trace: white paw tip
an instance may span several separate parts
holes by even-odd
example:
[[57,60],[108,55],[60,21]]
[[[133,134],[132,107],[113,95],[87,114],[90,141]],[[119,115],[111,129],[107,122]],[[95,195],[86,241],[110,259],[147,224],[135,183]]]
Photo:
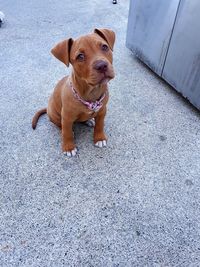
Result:
[[93,119],[91,119],[87,121],[86,120],[85,124],[90,127],[94,127],[95,125],[95,120]]
[[105,148],[107,144],[106,140],[103,140],[103,145]]
[[4,22],[5,16],[3,12],[0,11],[0,19],[3,24]]
[[106,140],[102,140],[104,141],[99,141],[95,143],[95,146],[100,148],[108,146],[107,145],[107,144]]
[[62,153],[65,155],[67,155],[67,157],[74,157],[77,153],[77,148],[74,149],[70,151],[66,151]]

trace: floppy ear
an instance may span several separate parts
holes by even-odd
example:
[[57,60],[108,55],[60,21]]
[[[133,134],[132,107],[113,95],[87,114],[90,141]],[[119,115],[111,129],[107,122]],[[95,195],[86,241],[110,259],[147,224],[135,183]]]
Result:
[[70,62],[70,50],[73,43],[73,39],[71,37],[70,39],[64,40],[60,42],[54,47],[52,48],[51,52],[57,59],[61,61],[68,67]]
[[115,40],[115,34],[112,30],[106,29],[95,29],[94,32],[95,33],[97,34],[105,40],[108,44],[111,50],[113,50],[113,48]]

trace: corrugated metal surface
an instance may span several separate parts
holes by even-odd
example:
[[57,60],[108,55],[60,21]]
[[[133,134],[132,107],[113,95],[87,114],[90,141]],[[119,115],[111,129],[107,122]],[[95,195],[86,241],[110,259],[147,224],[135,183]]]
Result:
[[131,0],[130,5],[128,25],[127,34],[127,39],[126,43],[128,48],[130,49],[143,61],[154,71],[161,76],[170,40],[175,18],[179,3],[179,0],[137,0]]
[[178,12],[176,21],[167,56],[164,68],[162,77],[165,79],[181,93],[187,98],[188,98],[193,105],[200,109],[200,0],[181,0],[180,7]]

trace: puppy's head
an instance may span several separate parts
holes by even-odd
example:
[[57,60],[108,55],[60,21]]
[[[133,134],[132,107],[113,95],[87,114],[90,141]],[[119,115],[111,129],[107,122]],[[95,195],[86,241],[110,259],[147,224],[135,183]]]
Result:
[[109,80],[114,78],[114,72],[112,64],[113,59],[112,54],[114,44],[115,40],[115,34],[113,31],[106,29],[95,29],[93,33],[83,36],[75,40],[71,39],[71,38],[63,41],[57,44],[51,51],[54,56],[61,61],[67,66],[69,66],[70,62],[73,67],[75,75],[86,82],[89,86],[95,86],[99,84],[106,84]]

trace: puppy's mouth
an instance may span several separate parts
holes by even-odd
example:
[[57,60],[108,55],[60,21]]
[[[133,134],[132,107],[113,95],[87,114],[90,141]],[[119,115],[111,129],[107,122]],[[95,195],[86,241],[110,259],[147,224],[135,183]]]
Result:
[[109,82],[113,77],[114,79],[114,76],[108,75],[105,73],[100,76],[104,76],[100,78],[98,82],[98,84],[105,84]]
[[110,74],[106,73],[100,73],[102,74],[98,75],[98,77],[90,82],[87,83],[91,86],[103,85],[107,84],[110,80],[114,78],[114,73],[108,73]]

